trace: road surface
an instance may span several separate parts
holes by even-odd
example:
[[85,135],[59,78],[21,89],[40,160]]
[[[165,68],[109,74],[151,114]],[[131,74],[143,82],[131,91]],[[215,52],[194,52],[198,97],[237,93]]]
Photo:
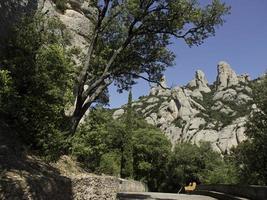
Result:
[[127,192],[129,193],[119,193],[118,195],[118,199],[121,200],[216,200],[216,199],[211,197],[198,195],[193,195],[179,194],[161,193],[153,193],[149,192],[141,193]]

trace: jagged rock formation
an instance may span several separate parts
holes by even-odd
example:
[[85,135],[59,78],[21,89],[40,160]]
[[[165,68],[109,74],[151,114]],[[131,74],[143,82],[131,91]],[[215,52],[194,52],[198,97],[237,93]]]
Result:
[[[27,15],[35,13],[38,10],[48,14],[48,16],[58,17],[63,23],[65,25],[71,36],[71,47],[75,47],[80,50],[80,54],[76,57],[78,58],[88,51],[87,49],[92,31],[93,30],[92,25],[91,19],[96,15],[96,11],[89,6],[90,0],[70,0],[66,5],[66,9],[64,12],[58,9],[56,5],[53,0],[0,0],[0,40],[4,41],[9,34],[12,26],[21,19],[22,15]],[[81,58],[76,60],[77,64],[80,64]],[[0,42],[1,45],[6,43],[4,42]]]
[[208,86],[208,82],[203,71],[199,70],[197,70],[195,75],[195,79],[192,80],[188,85],[188,87],[192,88],[196,88],[193,90],[199,92],[203,92],[207,93],[211,91],[211,90]]
[[[149,95],[139,98],[139,100],[134,102],[133,106],[135,110],[145,117],[147,122],[156,126],[163,130],[163,131],[171,141],[174,144],[178,142],[190,142],[198,144],[202,141],[207,141],[211,143],[213,149],[221,153],[228,152],[231,147],[235,146],[246,139],[245,132],[245,124],[252,105],[251,91],[251,81],[247,74],[239,76],[233,71],[228,63],[221,61],[218,65],[218,73],[217,78],[214,84],[209,85],[204,73],[200,69],[196,72],[195,77],[190,83],[185,86],[177,86],[171,89],[164,89],[160,86],[156,86],[152,88]],[[114,112],[114,117],[119,118],[124,112],[123,107]],[[167,86],[165,77],[161,81],[161,85]]]
[[238,78],[236,74],[231,68],[229,64],[223,61],[220,61],[218,65],[218,74],[217,78],[216,85],[217,90],[222,90],[233,85],[237,85],[239,81],[238,82]]

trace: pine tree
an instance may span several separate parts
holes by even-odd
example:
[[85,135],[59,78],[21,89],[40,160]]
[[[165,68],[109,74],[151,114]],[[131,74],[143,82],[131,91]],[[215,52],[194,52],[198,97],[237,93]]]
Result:
[[124,136],[122,144],[122,152],[121,171],[121,177],[125,178],[129,178],[133,177],[133,152],[132,135],[133,131],[132,128],[133,118],[132,99],[132,93],[130,90],[128,98],[127,111],[126,109],[125,124],[126,130]]

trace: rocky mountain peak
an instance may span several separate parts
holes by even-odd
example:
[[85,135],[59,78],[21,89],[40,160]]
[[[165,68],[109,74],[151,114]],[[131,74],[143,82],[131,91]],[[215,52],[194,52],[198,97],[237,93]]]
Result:
[[208,86],[208,82],[203,71],[199,70],[197,70],[195,74],[195,78],[191,81],[189,82],[188,87],[197,90],[196,92],[203,92],[207,93],[211,91],[209,87]]
[[251,81],[251,79],[249,75],[250,74],[245,73],[245,74],[238,76],[239,83],[246,83],[250,81]]
[[[189,142],[198,144],[202,141],[206,141],[210,142],[214,150],[223,153],[227,152],[234,146],[246,139],[245,130],[246,132],[245,124],[253,103],[251,95],[252,90],[250,86],[251,82],[249,76],[246,74],[239,76],[235,73],[228,63],[222,61],[217,65],[218,72],[217,81],[213,84],[209,85],[204,73],[200,70],[196,71],[194,79],[185,86],[176,86],[170,89],[165,89],[158,85],[152,87],[149,95],[140,97],[139,100],[133,102],[133,109],[144,117],[147,122],[160,128],[170,140],[173,145],[179,142]],[[114,112],[113,117],[118,119],[125,112],[123,107]],[[164,87],[167,87],[166,79],[164,76],[159,83]]]
[[203,83],[206,84],[208,84],[208,82],[206,78],[205,79],[205,75],[203,71],[199,70],[197,70],[195,74],[196,80],[198,80]]
[[217,74],[216,85],[217,90],[222,90],[226,88],[230,87],[234,85],[237,85],[239,81],[238,78],[238,77],[235,72],[228,63],[224,61],[220,61],[217,66],[218,76]]

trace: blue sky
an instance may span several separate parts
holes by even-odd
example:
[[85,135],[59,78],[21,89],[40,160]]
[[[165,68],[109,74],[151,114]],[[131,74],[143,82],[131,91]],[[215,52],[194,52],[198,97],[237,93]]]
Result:
[[[208,80],[211,84],[216,79],[217,71],[217,63],[222,60],[227,61],[236,72],[238,74],[248,73],[253,78],[255,78],[267,71],[267,0],[221,0],[231,6],[231,14],[225,17],[226,23],[217,29],[215,37],[208,38],[201,46],[189,48],[183,41],[175,40],[170,47],[176,56],[175,66],[168,69],[165,74],[169,86],[174,85],[184,85],[194,78],[195,70],[200,69],[205,73]],[[114,86],[109,87],[110,93],[110,107],[113,108],[119,107],[127,102],[128,91],[121,94],[119,94]],[[140,80],[137,85],[133,86],[133,98],[136,99],[142,95],[147,95],[149,92],[149,85],[147,82]],[[211,0],[200,0],[200,3],[207,3]]]

